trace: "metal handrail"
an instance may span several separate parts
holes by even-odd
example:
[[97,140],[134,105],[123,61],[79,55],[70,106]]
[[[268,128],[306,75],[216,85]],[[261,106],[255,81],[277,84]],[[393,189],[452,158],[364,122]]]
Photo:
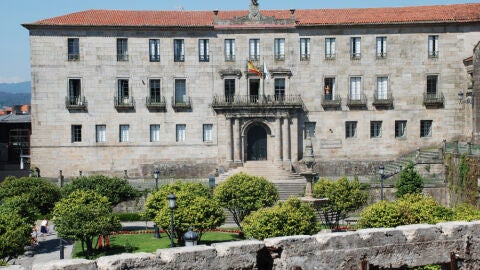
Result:
[[224,96],[217,96],[216,94],[213,98],[212,106],[254,106],[277,105],[297,105],[302,106],[303,102],[300,95],[246,95]]

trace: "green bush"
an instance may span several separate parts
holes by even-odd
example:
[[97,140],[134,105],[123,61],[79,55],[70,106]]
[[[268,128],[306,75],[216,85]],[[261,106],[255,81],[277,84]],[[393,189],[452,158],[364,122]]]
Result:
[[57,186],[46,180],[41,178],[27,177],[17,178],[9,175],[0,185],[0,202],[9,197],[26,196],[28,202],[39,210],[43,214],[47,214],[53,209],[54,205],[60,198],[60,190]]
[[221,206],[229,210],[232,214],[235,222],[240,229],[241,227],[241,223],[245,217],[252,212],[264,207],[273,206],[278,199],[279,195],[275,186],[262,177],[253,176],[243,173],[239,173],[227,178],[224,182],[217,186],[214,192],[214,196]]
[[91,190],[103,196],[106,196],[112,205],[116,205],[121,202],[136,198],[141,194],[138,191],[130,185],[126,179],[115,177],[112,178],[110,177],[99,175],[95,175],[97,176],[81,177],[73,179],[72,183],[65,185],[61,190],[63,197],[66,197],[70,194],[77,190]]
[[453,220],[460,221],[467,221],[480,220],[480,211],[470,204],[465,203],[457,206],[453,209]]
[[284,202],[278,202],[275,206],[261,209],[255,212],[253,212],[244,219],[242,225],[246,236],[261,240],[271,237],[294,235],[310,235],[316,233],[318,230],[315,212],[313,208],[309,205],[300,201],[299,199],[293,197]]
[[395,195],[398,199],[406,194],[421,194],[423,187],[423,180],[416,170],[415,170],[413,162],[409,162],[409,164],[400,172],[399,179],[395,185],[396,189]]
[[6,263],[24,253],[25,251],[25,246],[30,245],[32,240],[31,238],[32,226],[24,221],[21,216],[14,212],[9,212],[4,209],[0,209],[0,265],[6,265]]
[[420,194],[407,194],[395,201],[381,201],[369,206],[362,211],[360,215],[359,226],[366,228],[389,227],[394,227],[402,225],[426,223],[433,224],[444,221],[452,220],[453,216],[453,211],[450,209],[441,205],[430,196],[423,196]]
[[22,196],[17,196],[5,198],[0,206],[1,211],[8,212],[16,213],[28,224],[33,225],[37,219],[39,211],[35,205],[31,204],[28,195],[24,195]]

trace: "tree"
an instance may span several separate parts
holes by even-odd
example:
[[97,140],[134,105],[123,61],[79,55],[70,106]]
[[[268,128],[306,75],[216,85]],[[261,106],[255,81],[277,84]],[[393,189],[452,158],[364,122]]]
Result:
[[[106,235],[113,231],[119,230],[121,227],[119,220],[112,214],[112,210],[108,198],[90,190],[78,190],[56,203],[53,213],[56,217],[55,220],[59,236],[71,239],[81,240],[82,246],[82,250],[88,259],[93,253],[93,238],[99,235]],[[85,252],[86,245],[86,254]]]
[[25,252],[25,246],[30,245],[32,240],[31,238],[32,226],[24,221],[21,216],[14,212],[6,211],[4,209],[0,209],[0,265],[4,265],[13,259],[21,255]]
[[136,189],[131,186],[126,179],[119,178],[115,177],[111,178],[106,176],[96,175],[97,176],[80,177],[73,179],[72,183],[66,185],[61,189],[63,197],[67,196],[77,190],[92,190],[108,198],[112,205],[116,205],[121,202],[129,200],[138,197],[139,193]]
[[415,170],[413,162],[409,162],[405,169],[402,170],[399,176],[399,180],[397,182],[395,186],[396,190],[395,194],[398,199],[406,194],[421,194],[423,187],[423,180],[416,170]]
[[201,238],[203,232],[210,229],[214,229],[224,223],[225,218],[223,210],[216,200],[213,199],[210,190],[204,185],[200,183],[188,183],[176,182],[171,184],[162,186],[159,190],[148,197],[145,206],[145,216],[153,221],[170,235],[170,209],[168,206],[167,196],[172,192],[177,198],[177,207],[174,213],[174,225],[175,229],[174,233],[176,236],[178,243],[182,243],[184,233],[187,232],[189,227],[193,226]]
[[39,210],[35,205],[31,204],[28,196],[22,195],[24,196],[17,196],[5,198],[0,206],[0,209],[5,212],[10,212],[18,214],[25,222],[25,223],[33,225],[37,219],[38,214]]
[[315,211],[311,206],[302,202],[297,198],[290,197],[286,202],[278,202],[275,206],[261,209],[248,215],[243,221],[243,228],[246,236],[261,240],[271,237],[294,235],[310,235],[316,233],[318,229],[316,219]]
[[439,222],[452,220],[453,216],[453,211],[450,209],[441,205],[430,196],[424,196],[420,194],[406,194],[395,201],[381,201],[366,208],[361,212],[360,216],[359,225],[365,228],[394,227],[402,225],[426,223],[430,224],[434,224]]
[[366,192],[362,191],[361,186],[357,178],[351,181],[344,177],[334,181],[327,179],[320,179],[313,187],[314,198],[328,198],[328,201],[319,208],[319,213],[325,225],[331,228],[337,227],[340,220],[346,218],[347,214],[358,209],[365,204],[368,196]]
[[42,178],[27,177],[17,178],[9,175],[0,185],[0,201],[2,201],[6,198],[18,196],[25,196],[28,198],[28,202],[38,208],[41,214],[47,214],[52,210],[54,205],[60,198],[60,189],[52,183]]
[[214,192],[215,199],[219,201],[221,206],[227,209],[232,213],[235,223],[242,229],[241,224],[244,218],[252,212],[261,208],[273,206],[278,199],[279,195],[275,186],[262,177],[253,176],[242,173],[238,173],[226,179],[226,181],[217,186]]

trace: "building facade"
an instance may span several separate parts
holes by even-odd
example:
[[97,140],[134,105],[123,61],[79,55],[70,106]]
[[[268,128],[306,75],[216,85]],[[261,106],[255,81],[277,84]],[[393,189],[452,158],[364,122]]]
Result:
[[443,140],[471,140],[473,135],[472,106],[459,99],[459,91],[470,95],[468,72],[462,60],[470,56],[480,37],[480,4],[472,4],[395,8],[322,10],[261,10],[256,0],[252,2],[248,11],[123,11],[89,10],[23,25],[30,31],[32,82],[32,117],[31,164],[42,169],[42,175],[54,178],[61,169],[69,176],[79,172],[122,175],[125,169],[131,177],[149,177],[155,166],[178,177],[211,175],[217,169],[241,166],[248,161],[266,160],[287,169],[298,165],[302,158],[306,138],[311,139],[318,166],[329,175],[347,175],[353,167],[367,174],[380,162],[390,160],[421,147],[439,147]]

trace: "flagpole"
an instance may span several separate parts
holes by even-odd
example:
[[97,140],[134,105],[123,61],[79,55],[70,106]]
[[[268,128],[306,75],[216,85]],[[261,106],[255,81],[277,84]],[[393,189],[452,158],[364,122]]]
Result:
[[[266,97],[265,96],[265,75],[264,73],[263,75],[264,71],[263,69],[262,72],[263,76],[262,77],[262,98]],[[265,60],[263,56],[263,65],[264,67],[265,65]],[[264,68],[262,66],[262,69]]]

